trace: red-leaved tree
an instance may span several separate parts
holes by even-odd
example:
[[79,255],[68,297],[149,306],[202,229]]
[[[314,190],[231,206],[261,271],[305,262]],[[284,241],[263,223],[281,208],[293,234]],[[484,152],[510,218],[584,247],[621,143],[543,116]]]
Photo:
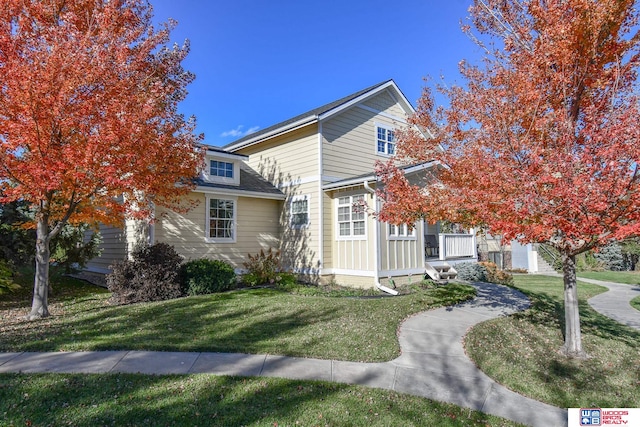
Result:
[[[425,90],[411,124],[430,130],[435,138],[426,140],[411,131],[401,132],[397,158],[405,163],[440,161],[438,173],[428,177],[430,185],[412,186],[392,163],[379,166],[379,172],[386,184],[382,195],[386,202],[379,218],[395,223],[410,223],[419,218],[447,219],[485,227],[492,233],[525,243],[544,242],[556,248],[562,256],[564,277],[565,339],[563,350],[568,356],[582,357],[575,265],[576,255],[614,240],[637,234],[640,230],[640,181],[638,166],[640,159],[640,112],[638,107],[637,78],[639,55],[638,13],[632,0],[475,0],[469,12],[474,26],[465,28],[486,50],[485,62],[475,66],[462,62],[460,66],[466,85],[438,88],[450,102],[446,108],[435,108],[432,92]],[[494,40],[490,46],[480,41]]]
[[200,138],[193,133],[195,124],[178,113],[177,105],[186,95],[185,87],[194,77],[180,66],[188,51],[188,46],[166,48],[172,22],[157,30],[151,24],[151,6],[143,0],[2,0],[0,6],[0,203],[23,199],[32,205],[37,234],[36,268],[32,309],[28,317],[33,319],[49,315],[47,298],[50,254],[49,243],[68,221],[121,225],[125,216],[142,218],[150,216],[154,204],[180,208],[180,196],[188,192],[201,160],[196,145]]

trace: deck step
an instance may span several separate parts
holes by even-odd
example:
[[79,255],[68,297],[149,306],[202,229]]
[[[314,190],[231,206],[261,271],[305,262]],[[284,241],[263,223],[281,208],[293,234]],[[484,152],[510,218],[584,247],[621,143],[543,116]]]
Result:
[[433,280],[437,282],[451,280],[457,278],[457,271],[452,266],[445,262],[432,265],[428,262],[425,262],[425,269],[428,276]]

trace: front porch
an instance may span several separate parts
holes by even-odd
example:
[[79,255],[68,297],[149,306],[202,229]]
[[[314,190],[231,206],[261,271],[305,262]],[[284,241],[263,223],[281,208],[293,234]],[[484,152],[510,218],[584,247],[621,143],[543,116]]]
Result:
[[477,260],[477,244],[475,234],[472,229],[470,234],[452,233],[425,234],[424,238],[425,246],[425,261],[451,261],[455,260],[458,262],[469,261],[473,261]]

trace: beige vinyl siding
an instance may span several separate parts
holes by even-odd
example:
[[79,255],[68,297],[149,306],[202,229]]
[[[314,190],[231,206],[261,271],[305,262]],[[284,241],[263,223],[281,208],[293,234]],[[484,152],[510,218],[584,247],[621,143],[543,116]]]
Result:
[[[323,131],[323,175],[338,178],[347,178],[373,172],[377,160],[385,161],[389,157],[377,154],[377,138],[376,127],[380,125],[390,128],[396,128],[402,124],[395,123],[393,118],[380,115],[368,110],[356,106],[324,122],[322,127]],[[378,111],[392,112],[397,118],[405,118],[405,113],[398,104],[390,104],[392,100],[389,94],[385,92],[363,103]]]
[[[317,182],[288,186],[281,189],[287,195],[280,220],[282,227],[282,236],[281,249],[285,266],[296,271],[312,275],[317,274],[319,259],[318,247],[320,247],[319,240],[319,218],[320,201]],[[293,198],[299,196],[307,196],[309,203],[309,224],[301,227],[292,226],[290,219],[290,203]]]
[[322,278],[323,283],[328,283],[332,281],[343,286],[354,287],[352,288],[369,289],[375,287],[374,278],[373,276],[360,276],[352,275],[337,274],[333,275],[328,275]]
[[[322,195],[320,191],[317,123],[238,151],[239,154],[249,155],[248,164],[285,194],[286,198],[280,218],[282,233],[281,248],[285,265],[297,271],[316,276],[320,263],[320,222],[319,209]],[[289,210],[291,201],[294,197],[306,195],[310,197],[310,224],[302,228],[291,227]]]
[[[158,213],[159,219],[156,224],[155,233],[155,242],[164,242],[175,246],[177,252],[187,260],[202,258],[218,259],[228,262],[236,269],[243,269],[242,263],[247,260],[247,254],[256,254],[262,249],[279,248],[280,227],[278,221],[282,202],[274,200],[238,197],[236,205],[237,214],[236,239],[235,243],[210,243],[206,241],[205,231],[206,223],[206,197],[204,193],[191,193],[189,199],[198,203],[196,207],[186,213],[179,213],[167,210]],[[218,198],[232,198],[220,194]]]
[[396,101],[392,95],[388,91],[384,91],[376,96],[368,99],[362,103],[366,106],[373,109],[387,114],[395,117],[404,118],[406,114],[404,110]]
[[306,127],[243,149],[236,153],[249,156],[248,164],[276,187],[293,183],[298,183],[306,178],[318,176],[319,171],[317,123]]
[[87,264],[86,269],[94,272],[106,273],[111,271],[110,267],[114,262],[121,261],[127,258],[127,245],[123,228],[108,226],[101,224],[99,230],[102,240],[100,245],[101,255],[93,259]]

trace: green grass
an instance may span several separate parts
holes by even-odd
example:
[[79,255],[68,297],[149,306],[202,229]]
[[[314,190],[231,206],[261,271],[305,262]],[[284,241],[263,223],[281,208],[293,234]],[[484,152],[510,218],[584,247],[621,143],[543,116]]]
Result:
[[640,284],[640,272],[632,271],[587,271],[583,272],[578,272],[577,275],[585,278],[598,280],[618,283],[627,284]]
[[475,326],[465,339],[466,351],[479,367],[491,377],[518,393],[561,407],[638,407],[640,403],[640,332],[622,325],[594,311],[587,303],[587,299],[607,289],[580,281],[578,288],[579,292],[583,347],[591,358],[584,360],[570,360],[559,354],[563,341],[563,287],[561,278],[540,276],[515,276],[515,287],[527,293],[533,302],[531,309],[506,318],[497,319]]
[[640,296],[638,296],[630,301],[630,305],[637,310],[639,310],[640,312]]
[[86,426],[156,426],[179,425],[252,426],[512,426],[518,424],[457,406],[390,391],[325,382],[288,380],[284,379],[227,377],[209,375],[167,376],[151,376],[127,374],[88,375],[66,374],[0,374],[0,424],[20,426],[61,425]]
[[450,305],[472,297],[476,292],[469,286],[453,284],[443,287],[418,290],[408,295],[383,298],[336,298],[296,295],[274,289],[252,289],[152,303],[135,304],[126,306],[110,306],[108,292],[75,280],[64,279],[55,284],[50,306],[52,317],[30,322],[21,319],[29,310],[30,301],[27,294],[0,302],[0,351],[144,350],[238,352],[260,354],[272,354],[329,359],[374,362],[393,360],[400,354],[396,331],[402,320],[415,313],[439,306]]

